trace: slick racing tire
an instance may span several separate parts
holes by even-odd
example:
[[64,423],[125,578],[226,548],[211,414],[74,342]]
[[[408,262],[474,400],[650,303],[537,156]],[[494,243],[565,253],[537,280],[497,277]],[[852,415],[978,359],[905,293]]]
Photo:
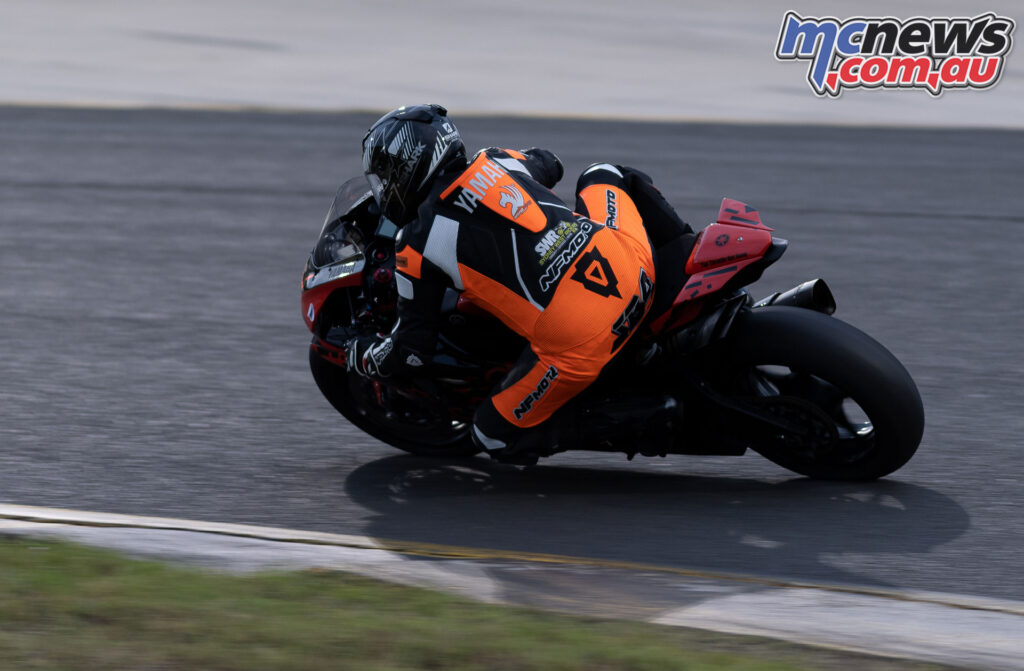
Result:
[[727,338],[728,366],[738,391],[789,423],[803,424],[806,430],[787,434],[779,429],[766,429],[763,438],[748,446],[782,467],[813,478],[836,480],[872,480],[895,472],[913,456],[921,440],[924,426],[924,412],[918,389],[903,365],[881,344],[849,324],[817,312],[801,308],[773,306],[740,312]]
[[371,436],[404,451],[421,456],[440,457],[469,457],[480,451],[470,437],[471,425],[445,420],[427,412],[408,412],[398,413],[383,408],[375,402],[373,393],[368,391],[374,383],[357,375],[350,376],[345,368],[326,361],[311,348],[309,355],[311,371],[319,389],[332,406],[354,425]]

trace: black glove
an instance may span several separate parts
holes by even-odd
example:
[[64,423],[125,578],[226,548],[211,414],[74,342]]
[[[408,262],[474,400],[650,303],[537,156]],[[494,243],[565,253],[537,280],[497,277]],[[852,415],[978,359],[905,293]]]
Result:
[[522,153],[527,154],[540,161],[543,168],[544,173],[538,181],[546,187],[550,189],[561,180],[564,174],[564,168],[558,157],[552,152],[548,150],[540,148],[522,149]]
[[384,378],[388,376],[381,371],[381,364],[391,351],[392,345],[390,338],[383,339],[373,336],[362,336],[350,339],[346,344],[348,354],[347,361],[348,369],[364,377]]

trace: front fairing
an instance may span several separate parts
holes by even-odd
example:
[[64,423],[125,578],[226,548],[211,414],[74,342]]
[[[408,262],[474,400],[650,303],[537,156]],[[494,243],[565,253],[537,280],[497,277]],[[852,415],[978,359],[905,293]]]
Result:
[[360,176],[346,181],[337,191],[315,245],[306,262],[302,280],[303,297],[302,301],[304,318],[308,327],[313,329],[325,300],[335,289],[359,284],[366,265],[367,228],[372,231],[379,217],[376,206],[365,178]]

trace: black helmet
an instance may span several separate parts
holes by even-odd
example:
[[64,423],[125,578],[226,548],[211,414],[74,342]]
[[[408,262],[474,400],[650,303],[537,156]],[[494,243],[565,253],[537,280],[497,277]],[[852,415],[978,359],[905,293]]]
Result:
[[363,141],[363,169],[383,215],[399,226],[409,223],[415,216],[417,209],[429,192],[435,177],[454,165],[464,167],[466,163],[465,147],[455,126],[448,118],[446,109],[438,105],[418,105],[399,108],[385,115],[372,125]]

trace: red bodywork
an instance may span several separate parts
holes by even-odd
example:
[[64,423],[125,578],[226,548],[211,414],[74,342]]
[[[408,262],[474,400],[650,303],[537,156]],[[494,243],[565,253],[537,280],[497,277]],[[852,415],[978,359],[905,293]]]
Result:
[[[314,331],[316,318],[327,298],[336,290],[341,288],[361,286],[362,280],[362,272],[356,272],[319,285],[303,291],[301,299],[304,320],[310,331]],[[311,277],[303,281],[305,286]]]
[[[313,280],[314,274],[307,275],[303,280],[302,307],[304,320],[310,331],[316,333],[316,320],[327,298],[336,290],[348,287],[358,287],[362,282],[362,270],[340,276],[336,279],[327,281],[309,289],[304,288]],[[329,343],[324,339],[316,337],[311,345],[316,352],[323,358],[340,366],[345,366],[346,353],[343,349]]]
[[737,200],[723,198],[716,222],[709,225],[699,234],[686,264],[685,271],[689,278],[674,300],[671,308],[651,324],[651,330],[655,333],[680,327],[696,317],[700,313],[704,298],[720,289],[742,269],[761,259],[772,244],[771,229],[762,223],[757,210]]

